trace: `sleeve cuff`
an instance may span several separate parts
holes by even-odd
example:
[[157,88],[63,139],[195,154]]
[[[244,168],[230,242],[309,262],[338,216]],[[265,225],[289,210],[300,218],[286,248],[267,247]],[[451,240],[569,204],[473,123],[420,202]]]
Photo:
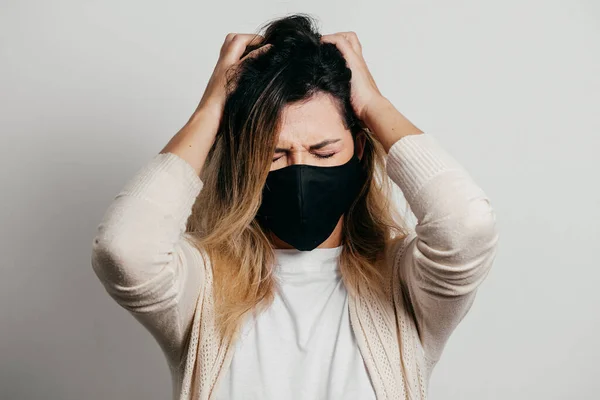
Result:
[[189,212],[204,184],[193,167],[186,161],[174,153],[158,153],[145,165],[135,175],[125,186],[120,194],[132,195],[152,202],[169,211],[175,216],[180,217],[189,216]]
[[444,171],[451,170],[465,170],[441,145],[435,137],[427,133],[406,135],[392,145],[388,152],[386,163],[386,171],[388,175],[400,188],[409,203],[413,200],[423,185],[435,176]]

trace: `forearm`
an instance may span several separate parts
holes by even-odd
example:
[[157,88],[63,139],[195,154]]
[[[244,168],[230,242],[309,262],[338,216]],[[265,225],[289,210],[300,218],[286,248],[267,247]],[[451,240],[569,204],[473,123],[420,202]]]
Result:
[[214,141],[220,122],[220,111],[206,107],[199,107],[193,114],[185,125],[175,134],[164,148],[159,153],[169,152],[177,155],[189,163],[199,175]]
[[381,97],[371,105],[365,114],[363,122],[381,143],[387,153],[393,144],[403,137],[412,134],[422,134],[423,132],[413,124],[397,110],[387,98]]

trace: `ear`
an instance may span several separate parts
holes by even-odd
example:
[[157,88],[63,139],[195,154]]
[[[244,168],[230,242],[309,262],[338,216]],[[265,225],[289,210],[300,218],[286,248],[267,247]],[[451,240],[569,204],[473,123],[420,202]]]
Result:
[[362,159],[363,154],[366,140],[366,136],[365,132],[361,130],[357,135],[356,137],[355,144],[355,151],[359,159]]

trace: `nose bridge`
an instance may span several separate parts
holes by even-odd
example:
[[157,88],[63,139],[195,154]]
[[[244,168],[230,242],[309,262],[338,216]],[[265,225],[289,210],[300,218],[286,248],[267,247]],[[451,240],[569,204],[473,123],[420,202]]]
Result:
[[288,159],[288,165],[302,164],[306,164],[307,162],[307,152],[305,149],[301,148],[295,148],[290,151]]

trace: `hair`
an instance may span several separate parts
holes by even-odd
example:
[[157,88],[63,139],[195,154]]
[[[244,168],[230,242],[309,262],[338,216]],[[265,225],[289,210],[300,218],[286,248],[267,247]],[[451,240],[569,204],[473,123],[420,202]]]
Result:
[[355,139],[361,131],[366,137],[361,164],[367,176],[359,195],[343,218],[343,247],[340,257],[340,271],[348,292],[359,297],[365,289],[383,297],[390,277],[385,265],[385,250],[392,240],[404,238],[408,233],[404,221],[393,206],[390,180],[385,171],[385,150],[360,121],[350,105],[351,73],[342,54],[334,44],[321,42],[314,18],[304,13],[289,15],[269,22],[262,27],[264,40],[247,47],[244,55],[266,44],[274,45],[255,57],[249,57],[238,65],[228,79],[228,93],[216,138],[200,175],[204,185],[194,205],[187,227],[194,245],[208,254],[212,267],[217,330],[223,339],[235,337],[247,312],[263,312],[272,302],[278,286],[273,270],[275,257],[269,235],[260,225],[256,215],[261,203],[263,187],[270,169],[283,109],[288,104],[309,101],[316,93],[326,93],[333,97],[345,125]]

